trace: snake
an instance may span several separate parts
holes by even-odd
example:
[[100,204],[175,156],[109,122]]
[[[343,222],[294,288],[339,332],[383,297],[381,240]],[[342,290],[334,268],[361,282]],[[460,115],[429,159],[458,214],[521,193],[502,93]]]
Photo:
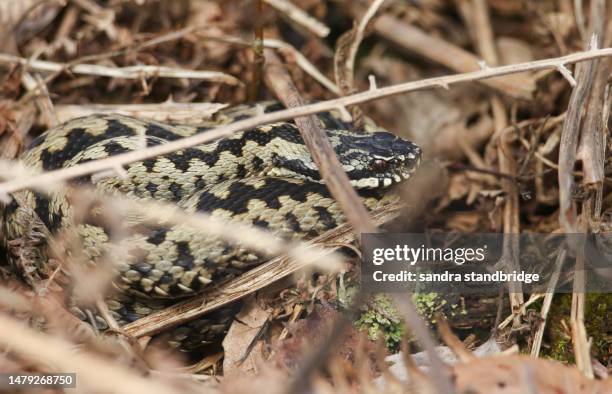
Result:
[[[264,256],[180,223],[150,222],[135,214],[123,219],[118,230],[104,221],[104,207],[92,205],[84,218],[75,207],[74,198],[81,186],[88,185],[101,193],[125,196],[138,202],[157,201],[171,204],[189,213],[203,212],[219,218],[252,225],[287,239],[310,239],[347,221],[343,211],[330,193],[295,123],[287,121],[257,126],[210,142],[124,165],[121,172],[82,176],[50,191],[23,190],[13,193],[11,201],[3,206],[1,238],[11,270],[31,284],[51,277],[58,267],[56,252],[60,234],[72,234],[78,241],[79,248],[69,248],[63,252],[87,267],[110,263],[113,268],[113,290],[105,299],[112,318],[122,326],[232,278],[265,261]],[[283,109],[279,102],[259,102],[222,109],[211,119],[196,125],[170,124],[114,114],[98,114],[77,118],[48,130],[34,139],[18,160],[27,167],[36,172],[57,170],[203,133],[217,126]],[[337,113],[333,111],[317,114],[316,119],[328,138],[348,178],[369,211],[396,201],[394,186],[409,178],[421,162],[421,149],[415,144],[380,128],[368,120],[362,130],[356,130]],[[182,349],[194,349],[226,331],[234,310],[219,310],[174,329],[169,342]],[[71,301],[70,311],[102,332],[110,327],[105,317],[78,301]]]

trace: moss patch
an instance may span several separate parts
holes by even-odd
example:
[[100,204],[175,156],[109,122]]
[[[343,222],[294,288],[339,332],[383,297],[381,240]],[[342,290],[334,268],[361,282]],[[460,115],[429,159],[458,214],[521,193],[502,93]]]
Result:
[[385,344],[388,350],[393,352],[398,350],[405,328],[396,309],[390,300],[384,295],[380,294],[375,296],[373,300],[369,302],[367,308],[360,316],[355,323],[356,326],[359,330],[367,332],[368,336],[371,340],[377,340],[382,334]]
[[[610,351],[612,348],[612,294],[589,294],[586,296],[585,309],[585,324],[588,336],[592,338],[592,343],[591,352],[593,356],[606,365],[611,356]],[[572,294],[563,294],[554,302],[549,316],[550,322],[548,331],[551,343],[550,351],[547,355],[550,357],[563,362],[574,362],[573,350],[568,331],[571,310]]]

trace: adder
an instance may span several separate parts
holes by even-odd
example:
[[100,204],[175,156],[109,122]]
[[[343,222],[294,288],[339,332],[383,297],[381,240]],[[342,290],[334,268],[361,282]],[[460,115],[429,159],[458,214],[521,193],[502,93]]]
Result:
[[[171,203],[189,212],[206,212],[215,216],[260,227],[290,239],[311,238],[344,222],[343,213],[328,191],[295,123],[280,122],[256,127],[216,141],[126,165],[125,175],[89,176],[73,180],[66,186],[47,194],[29,190],[17,192],[3,210],[2,237],[12,270],[32,284],[50,277],[57,267],[49,245],[56,235],[69,230],[80,240],[79,261],[94,265],[109,261],[115,271],[114,290],[106,299],[113,318],[120,324],[126,324],[239,274],[262,261],[262,256],[219,239],[203,235],[189,226],[163,223],[140,223],[137,216],[124,219],[122,232],[106,226],[100,218],[104,213],[94,208],[85,220],[79,223],[67,191],[79,184],[93,185],[99,192],[123,194],[138,201],[157,200]],[[38,171],[50,171],[142,148],[153,146],[203,132],[218,125],[283,108],[279,103],[265,102],[231,108],[218,113],[214,119],[201,125],[172,125],[117,115],[96,115],[75,119],[51,129],[34,139],[20,159],[26,165]],[[332,113],[322,113],[318,118],[352,184],[358,191],[368,209],[380,208],[397,198],[390,190],[411,175],[419,166],[421,155],[420,147],[368,123],[364,130],[356,131]],[[232,316],[231,310],[223,309],[173,330],[171,341],[182,349],[192,349],[213,339],[225,330]],[[90,307],[71,299],[69,303],[73,312],[102,331],[109,327],[108,322]],[[77,253],[68,249],[67,255]]]

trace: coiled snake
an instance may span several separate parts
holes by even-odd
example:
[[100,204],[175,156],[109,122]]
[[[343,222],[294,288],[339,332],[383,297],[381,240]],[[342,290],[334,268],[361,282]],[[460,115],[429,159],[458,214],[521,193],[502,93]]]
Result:
[[[97,190],[109,193],[123,193],[135,199],[152,199],[173,203],[189,212],[207,212],[213,215],[261,227],[287,238],[310,238],[344,222],[341,210],[328,192],[296,126],[292,123],[286,122],[256,127],[213,142],[124,166],[127,176],[86,177],[72,182],[94,184]],[[121,324],[136,320],[185,296],[238,274],[261,261],[261,257],[247,250],[201,234],[185,225],[138,225],[137,219],[125,219],[130,233],[117,241],[112,230],[93,220],[75,223],[75,213],[64,189],[47,195],[31,191],[19,191],[3,211],[3,239],[12,267],[31,280],[49,277],[55,268],[49,261],[48,239],[68,228],[75,231],[83,245],[79,253],[85,261],[92,262],[103,259],[112,261],[117,273],[114,283],[119,291],[108,297],[107,304],[115,319]],[[216,125],[283,108],[279,104],[267,102],[249,106],[241,106],[223,111],[211,122],[197,126],[171,125],[116,115],[95,115],[73,120],[48,131],[35,139],[20,159],[33,169],[49,171],[201,133]],[[421,151],[417,146],[385,131],[374,131],[371,124],[366,132],[353,132],[336,116],[325,112],[319,118],[351,182],[360,193],[366,206],[371,210],[389,202],[388,188],[407,178],[419,165]],[[174,330],[174,340],[184,348],[192,348],[210,339],[227,325],[230,316],[220,311]],[[86,314],[74,304],[72,310],[101,330],[108,328],[107,322],[97,314]],[[121,244],[123,254],[113,254],[115,244]]]

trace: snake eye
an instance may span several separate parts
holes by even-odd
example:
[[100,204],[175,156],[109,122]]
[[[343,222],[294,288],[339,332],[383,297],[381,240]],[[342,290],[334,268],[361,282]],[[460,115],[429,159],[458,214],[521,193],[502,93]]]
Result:
[[387,161],[380,159],[375,159],[371,161],[370,165],[370,169],[376,172],[385,172],[389,166],[389,164]]

